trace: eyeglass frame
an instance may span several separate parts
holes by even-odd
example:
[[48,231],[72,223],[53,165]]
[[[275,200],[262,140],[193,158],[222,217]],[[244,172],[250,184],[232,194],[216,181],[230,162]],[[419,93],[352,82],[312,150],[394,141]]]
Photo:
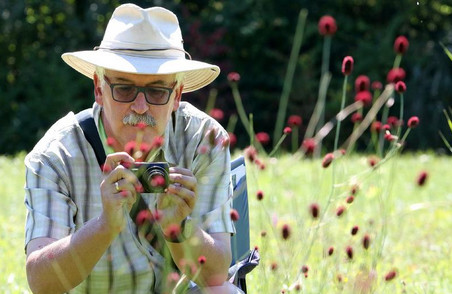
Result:
[[[137,97],[139,93],[143,93],[145,97],[145,99],[148,104],[155,105],[164,105],[168,104],[170,98],[174,90],[177,83],[177,82],[171,87],[151,86],[147,86],[143,87],[134,85],[134,84],[112,83],[108,80],[108,77],[104,76],[104,80],[110,87],[112,98],[115,101],[121,103],[131,103],[136,100]],[[125,86],[132,87],[136,89],[136,93],[133,99],[129,101],[122,101],[115,99],[114,88],[116,86]],[[153,103],[149,101],[147,96],[146,93],[146,89],[155,89],[164,90],[168,91],[168,97],[165,103]]]

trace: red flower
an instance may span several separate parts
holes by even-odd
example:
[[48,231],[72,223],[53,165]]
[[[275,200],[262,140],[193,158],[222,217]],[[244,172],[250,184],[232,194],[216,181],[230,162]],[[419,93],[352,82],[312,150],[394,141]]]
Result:
[[356,235],[357,234],[359,230],[359,226],[356,225],[352,227],[351,231],[351,235]]
[[154,187],[165,187],[166,184],[165,177],[161,175],[156,175],[154,176],[153,176],[150,182],[151,186]]
[[404,54],[407,50],[409,46],[409,43],[408,39],[404,36],[399,36],[395,39],[394,46],[394,51],[398,54]]
[[267,145],[270,141],[270,135],[269,137],[268,133],[264,132],[260,132],[255,135],[257,141],[261,143],[263,145]]
[[134,141],[130,141],[128,142],[127,142],[124,148],[124,151],[128,153],[129,155],[133,156],[135,148],[136,148],[136,142]]
[[151,146],[152,149],[156,149],[162,147],[164,143],[164,138],[161,136],[158,136],[154,137],[152,141]]
[[389,281],[393,280],[396,276],[397,274],[396,270],[392,270],[388,272],[385,276],[385,281]]
[[230,132],[228,133],[229,137],[229,144],[232,149],[235,145],[236,145],[237,141],[236,135],[233,133]]
[[259,201],[263,199],[264,198],[264,194],[262,190],[258,190],[256,194],[257,200],[259,200]]
[[228,81],[231,82],[238,82],[240,79],[240,74],[236,72],[230,72],[227,76]]
[[347,209],[343,206],[339,206],[336,210],[336,214],[339,218],[345,211]]
[[369,91],[370,87],[370,80],[368,76],[364,75],[359,75],[355,80],[355,92],[358,93],[364,91]]
[[366,233],[363,237],[362,242],[363,248],[367,250],[369,248],[370,244],[370,236],[367,234]]
[[108,137],[107,140],[107,142],[106,142],[109,147],[110,145],[110,147],[114,145],[116,141],[115,140],[113,137]]
[[218,108],[213,108],[210,112],[210,116],[219,121],[223,119],[224,118],[224,114],[223,110],[222,110]]
[[271,270],[273,271],[277,270],[278,266],[279,265],[275,262],[272,262],[271,265]]
[[371,167],[375,167],[379,161],[377,157],[370,157],[368,160],[368,162]]
[[319,216],[319,212],[320,208],[318,204],[317,203],[313,203],[309,206],[309,210],[313,218],[317,218]]
[[404,93],[406,90],[406,84],[402,81],[398,81],[395,85],[395,90],[399,93]]
[[318,24],[318,28],[319,32],[321,35],[330,36],[335,34],[337,30],[337,27],[336,22],[334,18],[328,15],[321,17]]
[[381,131],[382,129],[382,123],[379,121],[374,121],[371,126],[371,131],[373,132],[377,132],[377,133]]
[[401,123],[397,117],[393,116],[389,116],[387,119],[387,123],[392,127],[396,127],[400,126],[400,122]]
[[372,103],[372,96],[371,92],[366,90],[367,91],[362,91],[357,93],[355,96],[355,100],[356,102],[360,101],[362,102],[364,106],[370,106]]
[[147,127],[146,123],[142,122],[138,122],[140,123],[136,124],[136,127],[138,127],[138,129],[143,130]]
[[376,90],[381,90],[383,87],[382,83],[379,81],[373,81],[371,84],[371,89]]
[[334,154],[332,153],[327,153],[324,157],[322,161],[322,166],[323,168],[327,168],[332,162],[334,158]]
[[328,255],[331,256],[334,252],[334,247],[332,246],[330,247],[329,247],[328,251]]
[[245,156],[250,162],[254,162],[257,157],[258,152],[257,151],[254,146],[248,146],[244,151]]
[[354,60],[352,56],[347,56],[343,59],[342,68],[342,73],[346,76],[350,75],[351,74],[353,70]]
[[302,117],[298,115],[292,115],[290,116],[289,116],[288,120],[288,124],[290,127],[299,126],[302,124]]
[[231,220],[235,222],[238,221],[240,216],[239,215],[238,211],[234,209],[231,209],[230,214]]
[[164,231],[164,235],[166,236],[171,240],[177,240],[181,232],[181,230],[180,225],[176,224],[170,224]]
[[289,225],[288,224],[284,224],[281,231],[282,235],[282,237],[285,241],[286,240],[290,237],[291,230]]
[[305,139],[302,143],[302,147],[306,154],[312,154],[314,151],[317,145],[315,139],[311,138],[307,138],[309,139]]
[[201,266],[202,265],[205,264],[206,261],[206,257],[202,255],[200,257],[199,255],[198,262]]
[[387,82],[389,83],[393,83],[395,84],[396,82],[404,80],[406,76],[406,73],[404,69],[402,68],[394,68],[389,71],[387,75]]
[[302,274],[303,273],[307,273],[309,271],[309,267],[307,265],[303,265],[301,269]]
[[353,248],[351,246],[347,246],[346,249],[346,253],[348,257],[350,260],[353,259]]
[[424,171],[420,172],[417,178],[417,183],[419,186],[423,186],[425,183],[428,177],[428,175],[427,171]]
[[136,223],[138,227],[141,226],[146,223],[152,220],[152,215],[151,211],[147,209],[142,209],[138,214],[136,218]]
[[357,112],[355,112],[351,117],[352,124],[353,123],[361,122],[363,118],[361,113]]
[[291,127],[285,127],[283,131],[284,134],[290,134],[292,131]]
[[386,141],[391,142],[396,138],[390,133],[388,131],[386,134],[385,132],[384,138]]
[[353,195],[356,195],[357,191],[358,193],[359,187],[356,183],[355,186],[354,184],[351,190],[351,194]]
[[407,124],[409,128],[414,128],[418,126],[419,122],[419,118],[416,116],[411,116],[413,117],[409,117],[411,118],[409,119]]
[[349,204],[353,203],[354,199],[354,197],[355,196],[351,195],[346,198],[346,202]]

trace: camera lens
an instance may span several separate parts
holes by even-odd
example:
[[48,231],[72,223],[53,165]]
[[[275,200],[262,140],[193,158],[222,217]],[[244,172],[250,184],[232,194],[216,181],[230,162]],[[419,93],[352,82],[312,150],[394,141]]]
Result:
[[162,191],[166,188],[167,184],[167,174],[166,170],[158,166],[153,166],[149,168],[148,168],[143,176],[145,180],[154,191]]

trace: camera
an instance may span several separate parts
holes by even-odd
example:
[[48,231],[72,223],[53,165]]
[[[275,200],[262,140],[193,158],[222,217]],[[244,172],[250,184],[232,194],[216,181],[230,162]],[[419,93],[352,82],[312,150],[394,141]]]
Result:
[[169,167],[168,163],[164,162],[151,162],[153,163],[145,162],[137,162],[132,165],[131,170],[137,177],[142,185],[145,193],[161,193],[165,191],[169,184]]

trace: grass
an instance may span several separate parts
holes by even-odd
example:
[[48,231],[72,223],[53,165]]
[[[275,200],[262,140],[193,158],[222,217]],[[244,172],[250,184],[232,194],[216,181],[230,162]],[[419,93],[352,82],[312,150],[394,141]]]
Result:
[[[336,185],[326,211],[326,202],[331,192],[332,166],[326,169],[322,168],[319,160],[301,160],[285,155],[277,159],[263,158],[267,168],[261,170],[249,163],[247,169],[250,201],[251,233],[251,246],[258,246],[261,254],[261,264],[247,276],[249,293],[277,293],[295,291],[295,285],[299,285],[304,293],[357,293],[369,285],[374,293],[447,293],[452,291],[452,275],[450,269],[452,236],[449,232],[452,225],[452,194],[448,175],[452,158],[436,156],[432,154],[408,154],[391,160],[375,169],[369,167],[367,157],[363,155],[346,156],[335,161]],[[0,194],[4,203],[0,207],[0,253],[2,262],[0,266],[0,293],[29,293],[24,269],[25,257],[23,246],[25,214],[23,185],[24,181],[23,153],[15,157],[0,156]],[[321,218],[313,219],[308,208],[311,203],[319,204]],[[347,204],[345,200],[354,184],[360,185],[353,203]],[[429,173],[425,186],[418,186],[416,180],[419,173],[424,170]],[[281,226],[287,223],[292,231],[287,241],[281,238]],[[364,234],[369,234],[372,242],[366,251],[361,244]],[[388,282],[384,280],[385,274],[394,269],[398,272],[394,280]],[[339,219],[334,212],[340,204],[348,208]],[[344,249],[350,245],[354,251],[353,259],[348,259]],[[258,189],[264,191],[264,200],[258,201],[255,196]],[[352,237],[349,230],[356,225],[360,227],[358,233]],[[310,268],[306,278],[301,271],[302,264]],[[330,257],[326,252],[331,245],[335,252]],[[264,230],[267,236],[260,236]],[[277,265],[275,271],[270,268]]]

